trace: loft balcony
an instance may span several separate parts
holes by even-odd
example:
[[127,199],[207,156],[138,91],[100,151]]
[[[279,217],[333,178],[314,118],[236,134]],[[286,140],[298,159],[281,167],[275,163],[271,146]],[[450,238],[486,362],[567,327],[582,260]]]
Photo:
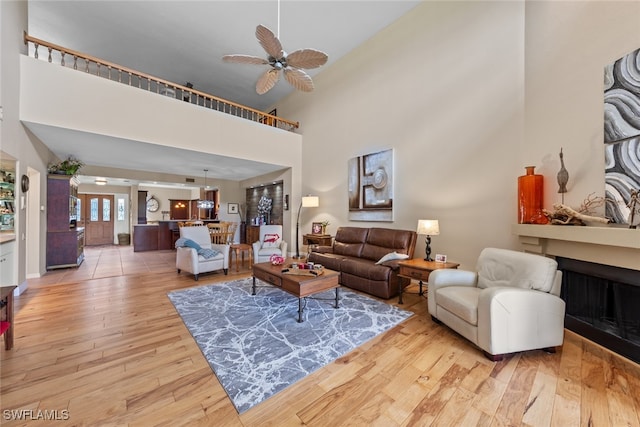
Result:
[[24,41],[29,47],[28,51],[30,56],[36,59],[43,59],[50,63],[114,81],[136,88],[188,102],[192,104],[250,120],[265,125],[291,131],[299,127],[299,123],[284,119],[278,116],[235,103],[194,89],[190,87],[175,83],[79,52],[31,36],[24,32]]
[[[29,54],[20,57],[20,101],[19,120],[53,152],[62,155],[74,154],[89,166],[169,175],[192,176],[202,171],[203,167],[194,168],[192,158],[199,157],[211,169],[232,173],[236,178],[217,178],[241,180],[291,168],[292,177],[298,181],[302,160],[302,135],[295,132],[298,123],[244,106],[189,88],[36,39],[25,34],[25,41],[29,46]],[[149,159],[155,155],[167,160],[159,164]],[[134,153],[145,153],[136,157]]]

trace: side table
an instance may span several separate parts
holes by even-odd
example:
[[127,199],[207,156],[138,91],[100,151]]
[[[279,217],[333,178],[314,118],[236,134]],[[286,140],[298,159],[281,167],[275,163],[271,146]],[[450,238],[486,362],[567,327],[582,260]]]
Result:
[[303,245],[307,245],[314,244],[322,246],[332,246],[332,235],[316,234],[303,234]]
[[[445,262],[426,261],[422,259],[412,259],[399,262],[399,271],[398,276],[411,279],[415,279],[419,281],[419,295],[423,295],[423,281],[427,282],[431,272],[438,269],[447,269],[445,268],[458,269],[459,263]],[[400,280],[399,283],[399,298],[398,303],[403,304],[402,293],[403,295],[403,290]]]
[[242,263],[244,268],[244,262],[245,250],[248,254],[249,264],[250,267],[252,264],[252,245],[243,243],[239,243],[230,245],[230,252],[235,254],[236,268],[236,272],[239,272],[239,257],[242,256]]

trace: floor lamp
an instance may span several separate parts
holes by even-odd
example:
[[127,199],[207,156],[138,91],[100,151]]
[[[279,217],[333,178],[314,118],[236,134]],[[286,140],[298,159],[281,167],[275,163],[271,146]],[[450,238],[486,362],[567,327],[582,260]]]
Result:
[[439,235],[439,225],[438,220],[419,220],[417,228],[417,234],[422,235],[426,235],[426,245],[425,250],[426,254],[425,261],[434,261],[431,257],[431,249],[430,244],[432,235]]
[[301,203],[299,209],[297,217],[296,230],[296,259],[300,259],[299,244],[299,237],[300,215],[301,211],[303,207],[319,207],[319,197],[317,196],[308,195],[302,197]]

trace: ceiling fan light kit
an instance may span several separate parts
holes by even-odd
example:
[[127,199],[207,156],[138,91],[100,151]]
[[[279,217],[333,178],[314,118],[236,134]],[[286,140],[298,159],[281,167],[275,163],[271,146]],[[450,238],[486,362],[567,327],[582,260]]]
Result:
[[312,78],[302,69],[311,69],[320,67],[327,62],[328,56],[324,52],[313,49],[299,49],[288,55],[283,49],[278,37],[265,26],[258,25],[256,29],[256,37],[261,45],[268,55],[267,59],[246,55],[226,55],[222,57],[225,62],[259,65],[270,65],[271,68],[261,75],[256,84],[256,93],[264,94],[274,87],[279,79],[281,70],[284,74],[285,80],[296,89],[305,92],[311,92],[314,88]]

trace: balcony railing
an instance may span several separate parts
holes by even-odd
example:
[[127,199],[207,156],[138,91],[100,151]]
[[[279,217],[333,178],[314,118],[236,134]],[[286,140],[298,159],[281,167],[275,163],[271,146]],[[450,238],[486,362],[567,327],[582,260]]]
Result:
[[104,60],[53,44],[31,36],[24,32],[24,41],[29,47],[29,55],[41,60],[39,50],[42,46],[47,50],[46,59],[49,63],[53,63],[138,88],[163,95],[177,98],[200,106],[240,117],[252,121],[290,131],[299,127],[299,123],[287,120],[274,115],[223,99],[200,91],[115,64]]

